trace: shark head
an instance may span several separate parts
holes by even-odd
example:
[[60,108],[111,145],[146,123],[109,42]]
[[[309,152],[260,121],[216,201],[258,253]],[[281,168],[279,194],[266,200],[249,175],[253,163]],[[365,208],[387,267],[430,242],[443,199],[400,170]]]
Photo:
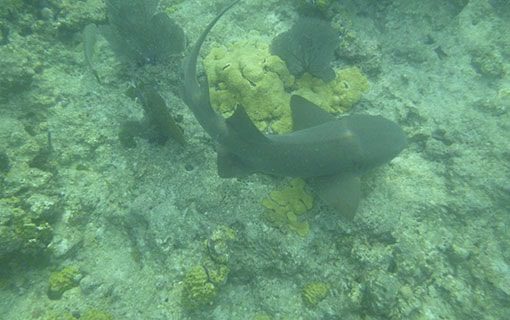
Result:
[[348,126],[350,130],[358,140],[362,150],[362,156],[358,164],[360,172],[366,171],[388,162],[395,157],[406,147],[407,143],[406,136],[400,126],[394,122],[380,116],[352,115],[349,118]]

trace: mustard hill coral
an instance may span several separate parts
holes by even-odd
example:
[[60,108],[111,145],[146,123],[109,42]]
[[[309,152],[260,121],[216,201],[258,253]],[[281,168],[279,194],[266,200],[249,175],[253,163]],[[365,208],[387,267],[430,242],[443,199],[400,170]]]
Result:
[[64,292],[77,286],[80,280],[81,276],[79,269],[75,266],[69,266],[57,272],[53,272],[50,276],[49,281],[49,285],[47,294],[50,299],[56,300],[61,298]]
[[289,109],[290,97],[286,91],[294,82],[294,78],[287,70],[284,62],[276,56],[271,55],[267,44],[257,39],[251,39],[232,44],[229,48],[213,48],[204,61],[210,86],[210,95],[213,106],[227,117],[232,112],[238,104],[243,106],[252,120],[259,129],[264,130],[270,126],[276,131],[289,130],[291,126]]
[[237,235],[235,230],[227,226],[219,226],[204,243],[206,252],[206,256],[203,259],[200,265],[197,265],[188,270],[183,281],[182,302],[183,307],[190,310],[197,309],[212,304],[218,293],[219,288],[226,282],[230,271],[228,264],[231,250],[230,247],[231,242],[236,239]]
[[306,285],[302,290],[301,294],[305,305],[311,308],[316,307],[318,304],[320,302],[326,298],[329,292],[329,285],[325,283],[321,282],[311,282]]
[[263,217],[278,228],[289,229],[295,232],[301,236],[306,236],[309,232],[309,224],[305,221],[301,221],[299,216],[312,208],[313,204],[313,198],[305,189],[305,182],[301,179],[294,179],[289,182],[289,185],[278,190],[272,191],[268,197],[262,200],[262,205],[267,209]]
[[323,80],[314,77],[309,74],[305,74],[300,78],[296,80],[296,89],[295,93],[307,99],[329,112],[336,113],[342,113],[347,111],[361,99],[362,94],[368,90],[368,80],[357,67],[351,67],[342,69],[336,71],[336,78],[332,81],[326,84]]
[[99,310],[94,309],[90,309],[85,312],[79,319],[82,320],[113,320],[113,316],[110,314],[106,312]]
[[206,270],[203,266],[199,265],[190,269],[186,274],[184,280],[184,285],[182,295],[182,303],[185,308],[190,309],[195,309],[212,304],[218,292],[216,285],[210,281]]
[[218,264],[227,264],[229,260],[230,254],[230,243],[236,239],[237,235],[235,230],[229,227],[225,226],[218,227],[206,241],[206,246],[208,258]]
[[352,67],[335,71],[336,78],[328,83],[307,73],[303,74],[299,79],[294,78],[289,72],[284,62],[278,57],[270,54],[268,44],[259,39],[254,38],[235,43],[226,48],[213,48],[203,62],[209,79],[211,101],[214,108],[226,117],[232,114],[237,105],[242,105],[256,126],[263,131],[268,130],[279,133],[288,132],[292,130],[292,123],[290,111],[290,94],[300,94],[329,112],[344,112],[350,108],[359,101],[362,95],[368,88],[368,80],[358,68]]

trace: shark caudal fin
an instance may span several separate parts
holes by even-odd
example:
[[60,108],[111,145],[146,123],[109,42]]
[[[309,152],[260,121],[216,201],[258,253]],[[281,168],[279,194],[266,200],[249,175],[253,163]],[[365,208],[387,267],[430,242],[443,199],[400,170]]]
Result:
[[211,21],[200,35],[195,44],[191,49],[188,55],[184,60],[183,70],[184,74],[183,99],[195,116],[198,121],[211,136],[215,136],[219,134],[224,120],[218,116],[212,108],[210,101],[207,81],[200,83],[197,78],[197,63],[201,47],[210,31],[219,19],[231,8],[241,0],[236,0],[226,7]]

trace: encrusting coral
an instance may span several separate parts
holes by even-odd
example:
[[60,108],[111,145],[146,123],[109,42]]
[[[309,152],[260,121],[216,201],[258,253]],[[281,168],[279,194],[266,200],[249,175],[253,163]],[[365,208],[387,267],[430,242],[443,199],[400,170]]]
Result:
[[50,276],[49,281],[49,285],[47,294],[50,299],[56,300],[61,298],[64,292],[77,286],[81,277],[81,274],[79,268],[75,266],[69,266],[57,272],[53,272]]
[[368,90],[368,80],[357,67],[348,67],[348,68],[337,70],[335,79],[333,81],[326,83],[324,81],[309,74],[305,74],[300,78],[296,80],[296,89],[294,93],[299,95],[319,106],[325,110],[332,113],[342,113],[346,112],[361,99],[363,93]]
[[301,220],[300,216],[313,207],[313,198],[305,189],[305,182],[301,179],[294,179],[290,181],[288,186],[272,191],[268,197],[262,200],[262,204],[266,209],[264,216],[266,220],[276,227],[284,229],[289,229],[295,232],[301,236],[306,236],[309,232],[309,226],[307,222]]
[[210,280],[206,269],[202,265],[197,265],[189,270],[186,274],[184,280],[184,285],[182,295],[182,302],[184,307],[188,309],[196,309],[211,304],[216,297],[218,290],[217,286]]
[[230,254],[230,242],[236,238],[236,231],[226,226],[219,226],[205,242],[206,255],[200,265],[196,265],[189,269],[185,275],[183,282],[182,301],[183,307],[189,310],[194,310],[211,305],[214,301],[220,288],[227,280],[230,270],[228,265]]
[[323,282],[311,282],[306,285],[302,290],[301,294],[304,302],[306,306],[312,308],[317,306],[319,302],[325,299],[329,293],[329,285]]

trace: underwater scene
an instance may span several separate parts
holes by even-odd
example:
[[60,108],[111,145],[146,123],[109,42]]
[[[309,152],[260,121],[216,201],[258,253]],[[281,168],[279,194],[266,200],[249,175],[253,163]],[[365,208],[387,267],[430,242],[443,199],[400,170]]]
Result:
[[509,0],[191,0],[0,0],[0,320],[128,320],[199,320],[510,319],[510,19]]

